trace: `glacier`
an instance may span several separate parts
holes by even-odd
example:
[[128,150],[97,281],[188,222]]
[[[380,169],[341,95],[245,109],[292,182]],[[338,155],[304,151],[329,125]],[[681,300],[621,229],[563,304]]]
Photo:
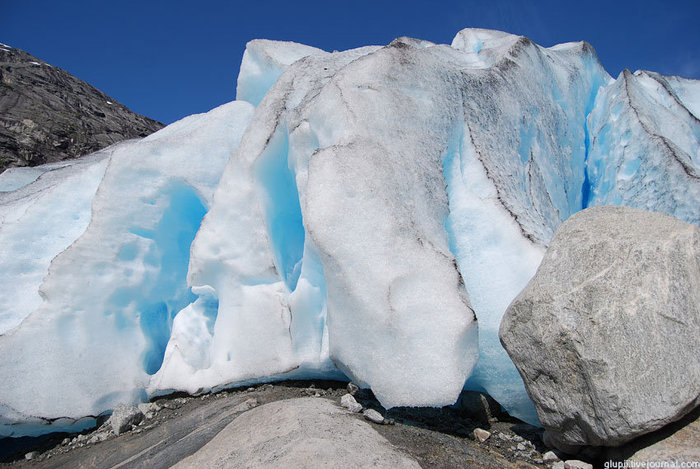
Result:
[[254,39],[246,46],[237,83],[237,100],[203,114],[185,118],[142,140],[123,142],[82,159],[34,168],[16,168],[0,174],[0,275],[8,287],[0,291],[0,436],[17,436],[84,428],[120,403],[134,403],[178,390],[195,394],[258,382],[294,378],[350,379],[372,390],[384,407],[453,405],[463,388],[486,391],[514,416],[536,424],[537,416],[517,372],[498,340],[498,325],[507,306],[533,276],[557,227],[575,212],[594,205],[623,205],[664,212],[700,225],[700,82],[625,69],[615,80],[602,67],[592,47],[583,41],[544,48],[523,37],[491,30],[465,29],[448,46],[402,36],[390,44],[331,53],[294,43]]

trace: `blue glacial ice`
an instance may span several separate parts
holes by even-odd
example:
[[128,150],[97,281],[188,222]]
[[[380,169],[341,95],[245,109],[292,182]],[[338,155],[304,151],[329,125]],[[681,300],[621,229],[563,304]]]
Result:
[[3,289],[0,296],[1,305],[9,305],[12,321],[4,322],[0,341],[0,400],[3,410],[0,416],[0,434],[30,434],[55,429],[82,425],[81,416],[97,416],[122,402],[143,400],[150,376],[160,368],[174,315],[196,298],[186,284],[190,244],[209,205],[226,161],[237,144],[254,111],[249,103],[233,102],[202,115],[191,116],[141,140],[125,142],[62,168],[49,170],[21,189],[3,194],[1,236],[10,236],[8,243],[16,252],[2,252],[2,264],[13,268],[15,276],[7,284],[19,287]]
[[344,376],[372,389],[384,406],[437,406],[455,403],[462,388],[486,390],[513,415],[531,423],[538,420],[518,374],[498,340],[498,326],[508,304],[534,275],[554,231],[568,216],[590,205],[619,204],[660,211],[700,224],[700,87],[696,81],[644,72],[624,72],[615,80],[604,71],[590,45],[572,42],[544,49],[526,38],[495,31],[468,29],[459,32],[450,46],[402,37],[385,47],[375,46],[331,53],[298,44],[259,40],[249,43],[242,61],[235,101],[202,115],[188,117],[144,139],[123,143],[72,163],[8,171],[0,175],[0,276],[8,287],[0,295],[0,435],[17,435],[83,427],[116,405],[174,391],[197,393],[272,379]]

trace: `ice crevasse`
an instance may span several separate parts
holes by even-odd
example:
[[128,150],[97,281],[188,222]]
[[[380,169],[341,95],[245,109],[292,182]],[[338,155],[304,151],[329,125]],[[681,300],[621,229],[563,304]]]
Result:
[[520,36],[471,28],[458,33],[450,46],[402,37],[385,46],[330,53],[299,44],[257,40],[248,44],[238,77],[237,100],[202,115],[190,116],[142,140],[126,142],[79,160],[37,168],[12,169],[0,175],[0,274],[8,287],[0,292],[0,435],[22,435],[91,425],[96,417],[122,402],[135,402],[176,390],[197,393],[272,379],[347,377],[372,390],[384,406],[440,406],[454,403],[463,387],[486,390],[513,415],[534,423],[537,419],[521,380],[496,336],[504,309],[534,274],[553,232],[570,215],[588,206],[618,204],[665,212],[692,223],[700,224],[700,87],[696,81],[644,72],[624,72],[615,80],[604,71],[590,45],[578,42],[543,48]]

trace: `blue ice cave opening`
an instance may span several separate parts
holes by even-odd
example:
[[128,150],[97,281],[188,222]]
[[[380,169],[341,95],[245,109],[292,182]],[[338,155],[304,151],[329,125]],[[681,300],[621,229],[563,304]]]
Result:
[[274,253],[276,263],[281,275],[290,291],[294,291],[300,275],[304,246],[305,234],[295,175],[289,165],[288,156],[289,146],[286,128],[277,128],[264,152],[259,158],[255,166],[255,175],[264,192],[264,202],[267,227]]
[[589,177],[588,164],[588,159],[590,143],[590,137],[587,124],[584,124],[585,129],[584,132],[584,146],[585,150],[584,157],[584,164],[583,171],[584,177],[582,185],[581,194],[581,210],[588,208],[591,200],[591,182]]
[[584,152],[583,173],[584,177],[581,189],[581,210],[588,208],[592,201],[593,196],[592,191],[593,184],[590,178],[588,166],[589,155],[591,142],[590,141],[590,130],[588,126],[588,119],[595,106],[595,102],[600,88],[606,85],[606,81],[604,76],[597,68],[595,63],[596,59],[592,57],[588,57],[585,61],[585,70],[591,81],[591,89],[586,103],[583,122],[584,138]]
[[140,324],[148,343],[144,358],[144,368],[147,373],[154,374],[160,368],[170,335],[173,319],[178,312],[197,298],[189,289],[186,282],[191,245],[207,210],[194,188],[182,181],[175,181],[165,188],[164,195],[169,202],[154,230],[153,247],[159,266],[158,275],[138,306],[140,313]]
[[[166,346],[169,341],[174,317],[182,309],[198,298],[188,287],[186,280],[188,270],[191,245],[207,210],[195,189],[180,179],[171,182],[159,191],[158,199],[164,208],[160,219],[154,228],[130,227],[129,232],[153,241],[147,252],[143,253],[144,262],[153,267],[138,286],[117,289],[110,299],[113,306],[118,310],[133,301],[139,316],[139,325],[146,340],[146,347],[143,358],[143,368],[149,374],[155,374],[162,364]],[[123,260],[134,258],[133,248],[127,246],[120,251],[118,257]]]

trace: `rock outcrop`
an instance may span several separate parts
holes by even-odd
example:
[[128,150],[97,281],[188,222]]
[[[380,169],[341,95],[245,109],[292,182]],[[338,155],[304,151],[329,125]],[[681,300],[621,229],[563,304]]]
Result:
[[338,468],[420,468],[416,461],[393,446],[367,423],[357,419],[342,418],[346,411],[328,400],[309,397],[284,400],[264,405],[238,417],[199,451],[174,466],[178,469],[195,468],[252,468],[275,467],[296,468],[315,467]]
[[161,123],[132,112],[124,106],[95,88],[65,71],[52,66],[21,50],[0,44],[0,173],[9,167],[22,166],[33,166],[77,157],[94,152],[117,142],[132,138],[144,137],[163,127]]
[[598,460],[611,462],[607,466],[623,468],[625,463],[630,467],[642,467],[652,461],[657,463],[657,467],[682,467],[681,462],[700,461],[700,406],[693,411],[689,413],[681,419],[658,430],[635,439],[619,447],[605,448]]
[[536,275],[509,307],[500,328],[500,339],[522,375],[545,430],[545,440],[566,452],[580,446],[616,446],[677,420],[695,407],[700,400],[700,271],[700,229],[669,216],[622,207],[599,207],[580,212],[563,224],[556,234]]

